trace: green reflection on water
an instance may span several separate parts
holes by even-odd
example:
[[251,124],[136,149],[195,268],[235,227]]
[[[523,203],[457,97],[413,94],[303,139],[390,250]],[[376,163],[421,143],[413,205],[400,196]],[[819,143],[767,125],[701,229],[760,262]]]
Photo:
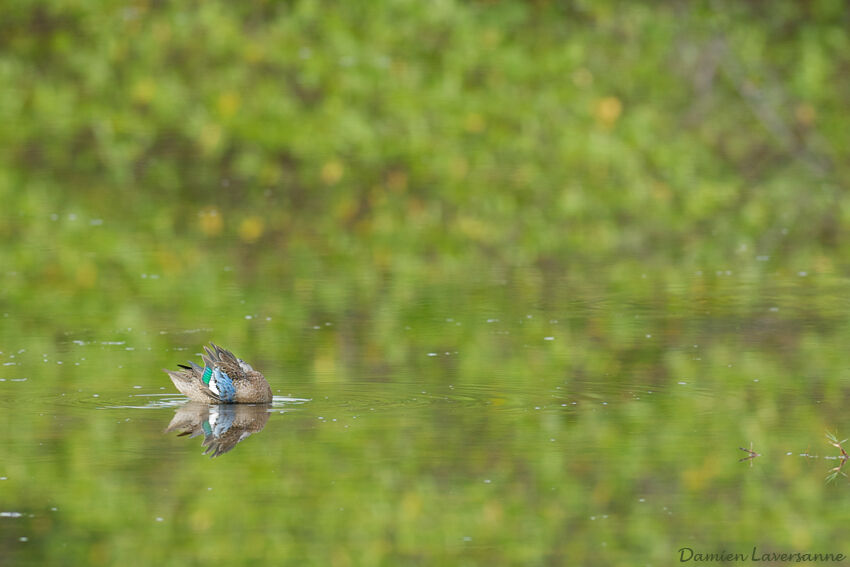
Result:
[[[54,333],[19,335],[20,317],[2,319],[2,412],[5,428],[1,511],[22,514],[0,519],[8,556],[19,563],[74,561],[101,564],[139,560],[178,565],[182,560],[248,562],[275,556],[309,564],[427,562],[472,563],[615,562],[637,557],[664,562],[680,547],[737,549],[754,543],[766,549],[834,549],[847,479],[824,483],[836,452],[823,437],[827,428],[847,429],[842,402],[847,380],[841,345],[847,335],[844,314],[805,306],[812,282],[798,276],[770,284],[693,275],[689,288],[653,294],[584,295],[565,281],[543,310],[521,287],[465,285],[412,287],[413,296],[442,297],[441,302],[417,301],[384,318],[385,331],[374,321],[385,305],[360,305],[311,317],[285,317],[285,332],[275,320],[198,313],[204,330],[143,326],[105,331],[75,327],[76,312],[59,313],[52,325],[23,324]],[[232,345],[240,333],[247,337],[237,350],[267,375],[277,398],[255,433],[215,461],[207,458],[199,440],[189,442],[164,430],[188,411],[160,368],[194,357],[203,342],[224,335]],[[838,293],[846,284],[835,279],[819,282],[821,298]],[[739,448],[752,442],[762,458],[739,464]],[[259,305],[281,300],[277,291],[252,296]],[[799,457],[806,450],[819,459]]]

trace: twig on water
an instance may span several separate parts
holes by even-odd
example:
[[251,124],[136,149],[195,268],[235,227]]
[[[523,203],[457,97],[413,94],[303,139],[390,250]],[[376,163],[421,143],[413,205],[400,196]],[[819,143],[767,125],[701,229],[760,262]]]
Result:
[[839,475],[848,476],[842,470],[847,461],[850,457],[843,447],[843,444],[847,442],[847,439],[839,441],[837,435],[827,432],[826,437],[832,445],[840,450],[841,455],[837,457],[839,460],[839,465],[830,470],[827,476],[827,481],[830,482],[836,479]]
[[739,459],[739,462],[750,461],[750,465],[752,466],[752,460],[762,455],[753,450],[753,444],[751,441],[749,449],[741,447],[739,449],[749,454],[747,455],[749,456]]

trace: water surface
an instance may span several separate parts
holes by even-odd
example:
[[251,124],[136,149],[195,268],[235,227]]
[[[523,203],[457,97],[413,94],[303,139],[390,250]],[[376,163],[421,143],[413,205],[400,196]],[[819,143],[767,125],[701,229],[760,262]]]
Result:
[[[0,470],[0,532],[10,564],[134,562],[180,565],[210,561],[245,564],[273,557],[303,565],[436,564],[672,564],[683,546],[699,551],[848,551],[836,545],[850,485],[844,476],[826,481],[840,454],[824,435],[850,431],[844,403],[850,374],[844,355],[848,334],[845,279],[795,274],[764,274],[760,277],[692,273],[673,286],[635,274],[635,288],[593,293],[562,278],[543,296],[505,281],[440,282],[411,289],[412,301],[391,309],[384,304],[342,305],[340,310],[286,317],[276,311],[274,292],[248,298],[255,305],[272,305],[238,317],[198,312],[198,325],[186,328],[155,317],[133,327],[92,326],[90,313],[68,309],[48,318],[7,305],[0,323],[0,402],[4,424]],[[161,369],[197,356],[209,339],[224,345],[266,373],[276,401],[245,418],[188,407]],[[203,441],[216,429],[244,437],[224,448]],[[183,414],[190,436],[165,430]],[[740,463],[750,446],[761,456]]]

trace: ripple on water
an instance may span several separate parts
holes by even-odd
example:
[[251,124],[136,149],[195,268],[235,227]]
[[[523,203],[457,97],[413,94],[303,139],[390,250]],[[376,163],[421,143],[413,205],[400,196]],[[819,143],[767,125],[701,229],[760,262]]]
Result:
[[[133,399],[131,403],[103,406],[99,409],[138,409],[147,410],[152,409],[175,408],[180,407],[186,404],[188,400],[184,395],[170,393],[168,394],[140,394],[132,395],[131,398]],[[271,406],[275,409],[280,409],[294,405],[303,404],[312,400],[305,398],[300,398],[281,396],[274,396]]]
[[[360,381],[340,383],[306,383],[294,384],[288,395],[274,395],[273,409],[289,409],[312,401],[323,412],[337,410],[353,414],[368,412],[396,412],[434,407],[463,409],[486,408],[501,412],[558,411],[578,411],[590,409],[615,409],[629,403],[657,403],[667,399],[679,399],[683,396],[703,399],[712,397],[709,390],[692,385],[649,386],[645,385],[608,383],[574,383],[553,387],[548,385],[535,389],[494,384],[439,385],[412,382],[391,382]],[[140,393],[130,395],[128,402],[112,396],[109,403],[97,398],[71,397],[70,403],[108,409],[153,409],[176,408],[186,403],[186,397],[176,393]]]
[[[289,410],[312,401],[323,412],[337,410],[353,414],[368,412],[392,412],[431,407],[469,409],[486,407],[499,412],[552,411],[585,411],[589,409],[614,410],[630,403],[662,404],[689,401],[696,411],[710,411],[716,401],[715,392],[696,383],[679,383],[675,381],[651,384],[622,383],[614,379],[606,382],[568,379],[557,385],[543,381],[538,388],[521,387],[503,383],[441,384],[393,381],[305,382],[288,384],[287,389],[275,396],[272,405],[274,409]],[[157,410],[177,408],[186,403],[188,398],[176,392],[164,391],[155,393],[140,391],[142,387],[114,387],[95,391],[82,389],[55,392],[33,380],[25,382],[0,382],[0,407],[30,408],[35,412],[50,407]]]
[[304,390],[299,393],[311,398],[325,411],[337,410],[355,414],[367,412],[396,412],[434,407],[464,409],[491,408],[497,411],[524,411],[543,406],[565,408],[559,404],[566,401],[559,393],[553,393],[551,389],[531,390],[501,385],[474,384],[464,385],[440,385],[405,382],[347,382],[330,384],[322,383],[305,385]]

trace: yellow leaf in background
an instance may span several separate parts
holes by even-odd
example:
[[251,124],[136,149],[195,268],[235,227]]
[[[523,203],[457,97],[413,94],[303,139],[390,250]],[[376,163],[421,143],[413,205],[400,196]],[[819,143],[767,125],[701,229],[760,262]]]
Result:
[[98,272],[97,271],[97,267],[91,263],[85,263],[78,266],[76,272],[76,281],[79,286],[85,288],[91,288],[96,284]]
[[316,356],[313,361],[313,370],[314,374],[324,380],[332,381],[338,378],[338,374],[336,370],[337,364],[335,353],[330,350]]
[[813,265],[816,272],[821,273],[832,273],[836,269],[834,259],[829,256],[821,254],[815,257],[813,261]]
[[573,82],[576,86],[583,87],[587,87],[593,84],[594,77],[592,73],[587,69],[582,67],[577,69],[573,72],[572,77]]
[[423,504],[421,496],[414,491],[407,491],[401,499],[401,516],[406,521],[410,521],[416,519],[421,515]]
[[[350,567],[353,565],[349,550],[340,548],[332,550],[332,554],[330,566],[333,567]],[[380,556],[385,556],[388,552],[384,549],[380,549],[375,552]]]
[[157,260],[164,273],[170,273],[181,272],[183,265],[181,259],[176,254],[170,250],[159,250],[156,254]]
[[809,126],[813,124],[817,116],[816,109],[811,105],[807,103],[801,103],[795,107],[795,116],[796,120],[800,125]]
[[672,192],[670,188],[666,183],[660,182],[653,182],[651,192],[654,198],[661,201],[670,201],[672,198]]
[[106,560],[109,556],[109,552],[105,544],[99,542],[90,546],[87,559],[89,565],[103,565],[108,564]]
[[452,175],[455,179],[460,180],[465,178],[469,171],[469,164],[467,160],[463,157],[458,156],[453,158],[450,166],[450,170]]
[[220,234],[223,227],[223,219],[217,208],[209,207],[204,209],[199,213],[200,223],[200,227],[203,233],[208,236],[214,236]]
[[387,201],[387,197],[388,193],[383,185],[373,185],[368,194],[368,204],[370,208],[379,208],[385,205]]
[[591,492],[591,498],[594,504],[598,506],[604,506],[611,502],[613,495],[613,490],[610,484],[601,482],[594,486]]
[[262,219],[256,216],[246,217],[240,224],[239,229],[239,235],[242,240],[249,243],[253,243],[261,237],[264,231],[264,223]]
[[208,123],[203,126],[199,134],[198,139],[203,152],[208,155],[214,152],[220,146],[223,135],[222,129],[218,124],[212,123]]
[[793,549],[807,549],[811,547],[812,543],[812,534],[808,524],[803,520],[798,517],[792,523],[793,527],[791,529],[791,542],[793,546]]
[[136,82],[131,89],[131,97],[135,103],[144,104],[150,103],[156,95],[157,87],[155,82],[149,78],[145,78]]
[[386,184],[388,188],[396,192],[402,192],[407,188],[408,182],[408,176],[406,172],[401,170],[393,170],[388,175]]
[[462,235],[468,238],[479,241],[484,241],[488,240],[492,233],[490,227],[484,222],[477,218],[466,216],[459,216],[456,221],[457,228]]
[[486,47],[491,48],[498,46],[502,39],[502,34],[498,29],[494,28],[489,28],[485,30],[482,36],[482,42]]
[[485,524],[492,526],[499,526],[503,524],[504,520],[504,508],[499,500],[491,500],[485,504],[482,510],[482,518]]
[[534,177],[534,170],[529,164],[525,163],[515,169],[513,173],[513,179],[518,186],[526,186],[530,184]]
[[466,116],[464,126],[467,131],[471,133],[478,133],[483,131],[486,127],[486,123],[484,118],[481,114],[477,113],[472,113]]
[[680,472],[680,477],[684,485],[689,491],[700,492],[708,490],[711,484],[718,474],[718,465],[709,457],[705,457],[702,462],[686,468]]
[[426,208],[425,204],[421,199],[417,198],[410,198],[406,200],[407,208],[407,212],[409,217],[416,219],[422,217],[426,212]]
[[260,170],[259,179],[266,185],[273,185],[279,183],[282,177],[282,170],[280,164],[272,162],[265,162]]
[[219,114],[223,117],[226,118],[232,117],[238,110],[240,106],[240,98],[237,93],[230,92],[226,93],[222,93],[218,98],[217,105]]
[[331,185],[335,184],[340,181],[344,173],[344,166],[339,160],[332,160],[327,162],[322,166],[321,173],[321,178],[326,184]]
[[[159,21],[155,21],[151,27],[152,36],[160,45],[171,41],[173,36],[173,32],[171,24],[169,22]],[[150,9],[143,3],[138,3],[133,7],[141,14],[147,13]]]
[[189,517],[189,523],[191,526],[193,531],[201,533],[208,531],[212,525],[212,520],[208,514],[198,512],[194,512]]
[[348,195],[340,196],[340,200],[334,205],[333,214],[334,218],[344,221],[349,221],[354,217],[358,210],[358,203],[352,196]]
[[605,97],[597,101],[595,112],[596,119],[606,127],[610,128],[617,122],[622,112],[622,103],[617,97],[609,96],[610,97]]
[[243,56],[247,63],[257,63],[261,61],[265,58],[265,51],[261,43],[255,42],[247,44],[243,50]]

